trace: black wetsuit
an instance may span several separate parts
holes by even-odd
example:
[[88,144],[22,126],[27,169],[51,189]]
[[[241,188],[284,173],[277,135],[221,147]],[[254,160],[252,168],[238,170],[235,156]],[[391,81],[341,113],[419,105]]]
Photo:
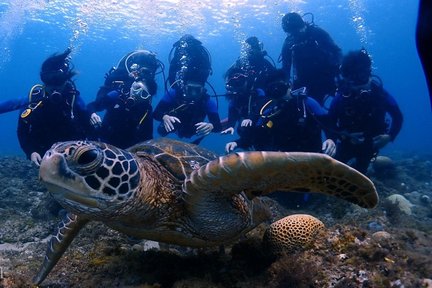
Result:
[[32,98],[28,107],[19,116],[17,133],[20,145],[26,155],[30,159],[31,153],[36,152],[43,156],[46,151],[56,142],[72,140],[83,140],[91,135],[90,116],[81,97],[75,87],[74,82],[68,81],[65,85],[54,92],[47,88],[41,86],[32,90]]
[[[335,78],[338,74],[338,71],[342,55],[341,50],[334,42],[330,36],[325,30],[313,25],[306,25],[306,31],[295,36],[290,35],[286,38],[281,52],[282,66],[289,80],[293,79],[293,90],[305,86],[308,90],[308,95],[312,97],[322,105],[324,98],[327,94],[333,95],[335,90]],[[294,71],[291,73],[291,68]]]
[[[383,134],[389,134],[393,142],[401,129],[403,120],[403,116],[394,98],[377,83],[372,82],[370,90],[366,91],[360,95],[358,91],[354,91],[351,96],[345,97],[341,93],[337,93],[331,105],[328,115],[330,122],[335,126],[333,139],[338,138],[337,152],[335,158],[346,163],[353,159],[355,163],[351,165],[359,171],[365,173],[372,158],[378,153],[378,149],[373,146],[373,137]],[[390,116],[391,123],[388,123],[386,116]]]
[[[211,124],[213,124],[213,128],[212,132],[220,132],[222,128],[221,126],[220,119],[216,104],[205,91],[201,100],[191,102],[191,101],[182,102],[177,89],[170,89],[161,100],[156,107],[154,113],[154,118],[158,121],[163,121],[163,116],[166,115],[177,117],[182,123],[174,123],[174,131],[181,138],[189,138],[196,134],[196,129],[195,124],[204,121],[206,117]],[[162,136],[166,136],[168,133],[164,127],[162,122],[158,129],[158,133]]]
[[[88,104],[88,110],[92,113],[105,110],[105,114],[101,126],[98,130],[100,140],[111,144],[121,148],[126,148],[143,141],[148,140],[153,138],[153,111],[151,103],[152,97],[157,92],[157,85],[154,79],[154,73],[150,74],[147,78],[141,80],[146,86],[149,94],[147,99],[143,99],[139,97],[135,97],[130,93],[131,87],[136,80],[128,75],[123,63],[119,67],[107,75],[104,85],[100,88],[97,94],[96,100]],[[156,64],[151,63],[150,67],[154,68]],[[149,55],[150,60],[153,59],[153,55]]]
[[239,147],[244,149],[254,147],[254,150],[269,151],[283,151],[288,152],[292,151],[313,152],[321,152],[321,146],[322,142],[321,135],[321,129],[319,119],[326,116],[326,111],[314,99],[309,97],[297,98],[294,97],[289,100],[272,100],[261,112],[262,116],[254,123],[254,126],[247,129],[243,129],[242,133],[239,133],[241,137],[236,141]]

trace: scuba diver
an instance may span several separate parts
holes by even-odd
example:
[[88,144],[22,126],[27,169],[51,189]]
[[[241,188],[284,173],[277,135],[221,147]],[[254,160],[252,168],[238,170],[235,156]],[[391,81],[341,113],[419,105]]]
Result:
[[[215,101],[212,100],[205,87],[207,79],[211,72],[211,60],[208,51],[199,40],[190,35],[186,34],[179,39],[174,45],[170,53],[170,59],[169,78],[170,88],[155,108],[154,114],[154,118],[161,123],[158,128],[158,132],[162,137],[174,132],[181,138],[189,138],[197,136],[193,143],[198,144],[207,135],[212,132],[221,132],[221,127],[220,120]],[[207,116],[209,122],[203,122]]]
[[39,84],[33,86],[30,91],[27,108],[24,109],[19,116],[17,133],[20,145],[28,158],[37,165],[40,165],[41,158],[44,154],[54,143],[62,141],[85,139],[87,136],[91,136],[92,131],[90,123],[90,116],[72,78],[76,74],[70,62],[70,57],[71,49],[67,48],[62,54],[55,54],[46,59],[43,63],[41,68],[40,75],[43,85]]
[[191,35],[185,33],[178,41],[174,43],[169,55],[169,61],[170,65],[169,70],[169,77],[168,77],[170,88],[178,86],[182,91],[189,80],[201,83],[206,83],[208,78],[212,73],[210,52],[201,44],[203,43]]
[[242,44],[239,58],[236,61],[225,73],[226,97],[229,103],[228,114],[228,120],[224,123],[225,129],[220,133],[225,134],[233,134],[237,123],[240,121],[240,127],[244,127],[251,126],[253,121],[253,115],[251,114],[258,98],[264,96],[264,86],[269,74],[273,73],[276,69],[274,64],[270,63],[265,57],[268,56],[261,43],[257,37],[253,36],[246,39]]
[[350,165],[362,173],[366,173],[371,160],[376,157],[380,149],[395,140],[402,127],[403,116],[395,99],[384,89],[381,81],[378,77],[371,74],[371,59],[364,47],[363,49],[349,52],[342,60],[341,71],[341,77],[336,94],[331,104],[328,114],[329,120],[332,126],[330,130],[333,135],[329,138],[336,140],[337,145],[335,158]]
[[327,32],[313,23],[313,17],[310,23],[304,21],[301,15],[292,11],[283,16],[282,21],[282,28],[287,34],[281,52],[280,59],[283,68],[288,78],[288,82],[292,77],[293,89],[297,89],[303,87],[307,88],[310,96],[316,100],[322,105],[324,104],[328,95],[333,95],[336,88],[335,80],[338,74],[338,70],[342,56],[341,51]]
[[[106,142],[121,148],[127,148],[137,143],[153,138],[153,120],[152,97],[156,94],[157,88],[157,84],[155,80],[155,76],[158,72],[163,71],[163,64],[157,59],[155,54],[147,50],[136,50],[127,54],[121,59],[116,67],[111,69],[106,76],[104,85],[99,90],[95,101],[88,104],[88,108],[91,112],[92,124],[99,129],[99,135],[102,141]],[[103,120],[95,113],[106,109]]]
[[[226,144],[225,148],[226,154],[238,148],[246,150],[297,152],[295,151],[308,152],[321,152],[333,156],[335,152],[335,144],[333,140],[328,139],[323,142],[321,134],[322,128],[321,122],[325,120],[327,111],[321,107],[317,101],[307,95],[307,91],[305,87],[300,88],[293,91],[286,79],[286,75],[283,70],[278,70],[269,75],[265,89],[265,93],[266,97],[260,99],[258,117],[253,126],[249,127],[244,127],[238,130],[239,139]],[[288,195],[283,192],[274,192],[271,197],[287,208],[293,209],[310,205],[312,202],[310,194],[296,193],[291,193]],[[313,200],[318,198],[312,197]]]
[[286,76],[283,70],[278,70],[269,75],[268,83],[265,88],[265,93],[266,97],[262,99],[259,107],[258,117],[253,126],[239,131],[240,138],[236,141],[227,143],[225,150],[228,154],[236,148],[260,150],[261,151],[282,151],[289,152],[293,151],[310,152],[322,152],[331,156],[334,155],[335,147],[333,140],[329,139],[322,143],[321,133],[322,129],[321,123],[326,116],[327,112],[312,98],[307,96],[307,91],[305,87],[300,88],[292,91],[289,85],[286,81]]
[[253,77],[246,73],[240,68],[234,68],[229,70],[225,77],[226,89],[226,97],[229,103],[228,110],[228,116],[227,120],[224,124],[225,128],[221,133],[234,135],[234,130],[237,125],[237,121],[240,124],[238,128],[252,126],[253,119],[256,119],[257,103],[259,103],[259,99],[265,97],[264,89],[252,87],[255,80]]
[[[263,44],[257,37],[252,36],[243,41],[242,43],[239,57],[228,70],[226,73],[226,76],[232,74],[231,69],[240,69],[252,79],[255,79],[253,84],[254,88],[264,88],[265,82],[267,79],[269,73],[273,73],[276,69],[273,61],[264,49]],[[271,62],[268,60],[269,58]]]

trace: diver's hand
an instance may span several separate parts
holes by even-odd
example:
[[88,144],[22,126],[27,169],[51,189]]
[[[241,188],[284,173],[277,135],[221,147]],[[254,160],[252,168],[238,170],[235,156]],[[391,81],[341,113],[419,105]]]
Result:
[[244,119],[243,121],[242,119],[241,126],[241,127],[245,127],[252,126],[252,120],[250,119]]
[[229,153],[237,148],[238,145],[237,142],[229,142],[225,145],[225,149],[226,153]]
[[323,142],[322,147],[322,152],[332,157],[336,154],[336,146],[335,142],[331,139],[327,139],[327,140]]
[[90,123],[93,127],[97,127],[101,125],[102,121],[100,116],[98,114],[94,113],[93,112],[90,116]]
[[205,136],[209,134],[213,129],[214,128],[213,124],[205,122],[200,122],[195,124],[196,130],[196,134],[199,136]]
[[181,122],[177,117],[166,115],[164,115],[162,119],[163,119],[163,123],[164,127],[167,132],[170,132],[174,130],[174,123],[179,122],[177,123],[181,123]]
[[375,136],[373,139],[373,144],[375,149],[380,149],[387,145],[391,140],[391,139],[390,135],[386,134],[380,134],[382,135]]
[[226,129],[222,131],[221,130],[221,134],[229,134],[233,135],[234,133],[234,128],[232,127],[230,127]]
[[40,166],[41,161],[41,157],[39,153],[35,152],[33,152],[30,157],[30,160],[38,166]]

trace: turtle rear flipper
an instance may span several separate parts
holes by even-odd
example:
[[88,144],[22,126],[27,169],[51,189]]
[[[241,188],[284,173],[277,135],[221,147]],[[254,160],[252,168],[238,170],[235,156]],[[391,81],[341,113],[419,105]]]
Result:
[[66,213],[57,228],[56,232],[51,238],[48,246],[44,260],[39,270],[37,275],[33,279],[33,283],[38,286],[46,277],[59,260],[74,238],[85,224],[90,220],[80,218],[76,215],[71,213]]
[[186,180],[184,189],[187,194],[187,202],[191,205],[200,201],[210,193],[220,193],[227,197],[243,192],[250,198],[265,195],[275,191],[304,192],[315,192],[334,196],[356,204],[365,208],[374,208],[378,202],[378,196],[374,184],[365,176],[356,170],[324,154],[296,152],[256,152],[247,152],[235,153],[220,157],[212,161],[191,173],[190,177]]

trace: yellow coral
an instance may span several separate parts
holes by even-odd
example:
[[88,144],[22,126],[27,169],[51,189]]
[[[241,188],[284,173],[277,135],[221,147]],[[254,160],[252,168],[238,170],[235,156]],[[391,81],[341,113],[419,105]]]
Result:
[[283,252],[291,252],[299,249],[303,249],[312,243],[317,233],[326,226],[318,219],[310,215],[304,214],[294,214],[281,219],[271,224],[264,234],[264,245],[270,248],[271,251],[276,254]]

